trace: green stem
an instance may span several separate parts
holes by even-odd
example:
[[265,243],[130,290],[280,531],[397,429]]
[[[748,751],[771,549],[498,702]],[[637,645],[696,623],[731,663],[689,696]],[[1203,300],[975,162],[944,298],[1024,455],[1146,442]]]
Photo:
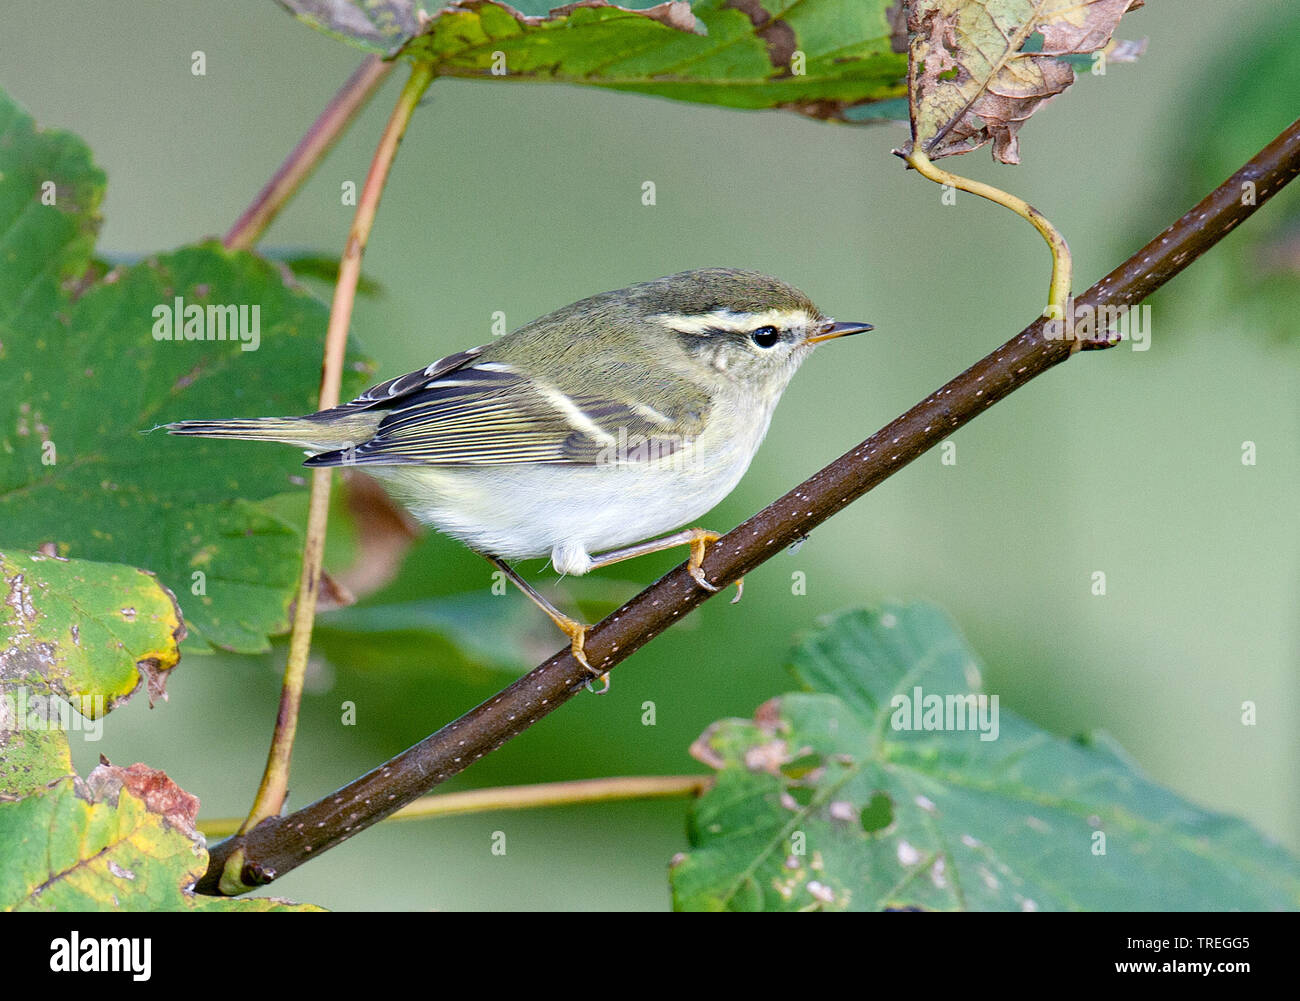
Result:
[[[617,777],[470,790],[422,797],[386,818],[387,821],[421,819],[510,810],[518,810],[613,801],[662,799],[702,795],[714,781],[707,775]],[[206,820],[200,819],[197,826],[209,840],[235,834],[243,823],[238,817]]]
[[[276,724],[264,774],[255,801],[238,833],[242,834],[266,818],[280,815],[287,793],[291,759],[320,583],[332,471],[327,468],[313,470],[301,573]],[[318,409],[328,409],[338,404],[347,337],[363,255],[373,225],[381,196],[401,139],[421,98],[435,76],[432,64],[416,63],[402,91],[375,152],[341,260],[326,338]],[[243,878],[244,853],[236,849],[222,873],[222,892],[236,893],[252,885]]]
[[935,165],[918,145],[904,157],[905,161],[925,177],[937,183],[978,195],[1006,207],[1031,223],[1049,245],[1053,263],[1047,306],[1042,315],[1058,320],[1063,317],[1068,306],[1072,276],[1072,259],[1069,248],[1063,236],[1042,213],[1018,197],[987,184],[956,175]]

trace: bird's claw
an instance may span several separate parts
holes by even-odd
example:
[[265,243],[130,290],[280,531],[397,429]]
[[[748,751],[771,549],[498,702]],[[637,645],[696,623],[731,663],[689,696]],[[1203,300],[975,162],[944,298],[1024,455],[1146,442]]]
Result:
[[[571,636],[571,654],[591,676],[586,685],[587,690],[599,695],[606,694],[610,689],[609,671],[602,672],[591,666],[585,654],[585,638],[590,626],[572,621],[570,626],[560,626]],[[603,680],[603,687],[598,691],[593,688],[592,681],[597,679]]]
[[[691,542],[691,555],[688,565],[688,571],[697,584],[703,589],[716,594],[725,588],[714,584],[705,578],[702,568],[702,563],[708,546],[721,537],[719,533],[697,528],[695,537]],[[737,595],[732,599],[731,604],[739,602],[743,593],[743,577],[735,580]]]

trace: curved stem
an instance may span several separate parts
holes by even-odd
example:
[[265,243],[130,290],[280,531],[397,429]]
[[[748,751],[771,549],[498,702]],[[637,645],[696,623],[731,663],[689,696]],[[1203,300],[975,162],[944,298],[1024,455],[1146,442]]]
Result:
[[320,163],[389,74],[394,65],[370,55],[348,79],[249,206],[223,238],[223,246],[229,250],[251,249],[281,210]]
[[[275,730],[261,784],[241,833],[280,813],[286,797],[292,753],[320,583],[332,469],[317,468],[312,475],[302,567]],[[392,162],[414,111],[434,76],[432,64],[416,63],[402,91],[374,154],[342,257],[327,330],[318,408],[322,410],[338,405],[347,336],[362,259]],[[250,885],[245,879],[242,852],[232,856],[222,876],[223,893],[239,892]]]
[[937,183],[978,195],[1006,207],[1031,223],[1048,243],[1053,263],[1047,305],[1043,315],[1058,320],[1064,316],[1068,305],[1072,278],[1072,259],[1069,248],[1063,236],[1043,214],[1019,197],[987,184],[959,176],[936,166],[918,146],[904,157],[905,161],[925,177]]

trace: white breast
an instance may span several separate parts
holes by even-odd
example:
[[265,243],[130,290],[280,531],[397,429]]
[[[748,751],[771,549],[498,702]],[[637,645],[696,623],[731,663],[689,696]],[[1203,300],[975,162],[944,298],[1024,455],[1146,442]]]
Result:
[[418,519],[482,552],[513,560],[550,555],[558,572],[580,574],[590,569],[590,555],[649,539],[698,520],[731,492],[746,471],[771,422],[772,406],[753,408],[737,400],[717,403],[710,414],[706,431],[671,454],[649,459],[635,441],[628,444],[626,457],[614,450],[610,461],[591,466],[529,464],[486,466],[373,466],[366,469],[385,481]]

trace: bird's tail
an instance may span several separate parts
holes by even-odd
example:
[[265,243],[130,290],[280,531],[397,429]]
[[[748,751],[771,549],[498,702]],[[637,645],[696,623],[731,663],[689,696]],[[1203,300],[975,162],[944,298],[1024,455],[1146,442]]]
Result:
[[293,445],[315,452],[337,449],[363,441],[372,434],[379,419],[369,416],[355,415],[363,419],[323,421],[313,415],[300,417],[232,419],[220,420],[186,420],[163,425],[167,432],[174,435],[279,442]]

